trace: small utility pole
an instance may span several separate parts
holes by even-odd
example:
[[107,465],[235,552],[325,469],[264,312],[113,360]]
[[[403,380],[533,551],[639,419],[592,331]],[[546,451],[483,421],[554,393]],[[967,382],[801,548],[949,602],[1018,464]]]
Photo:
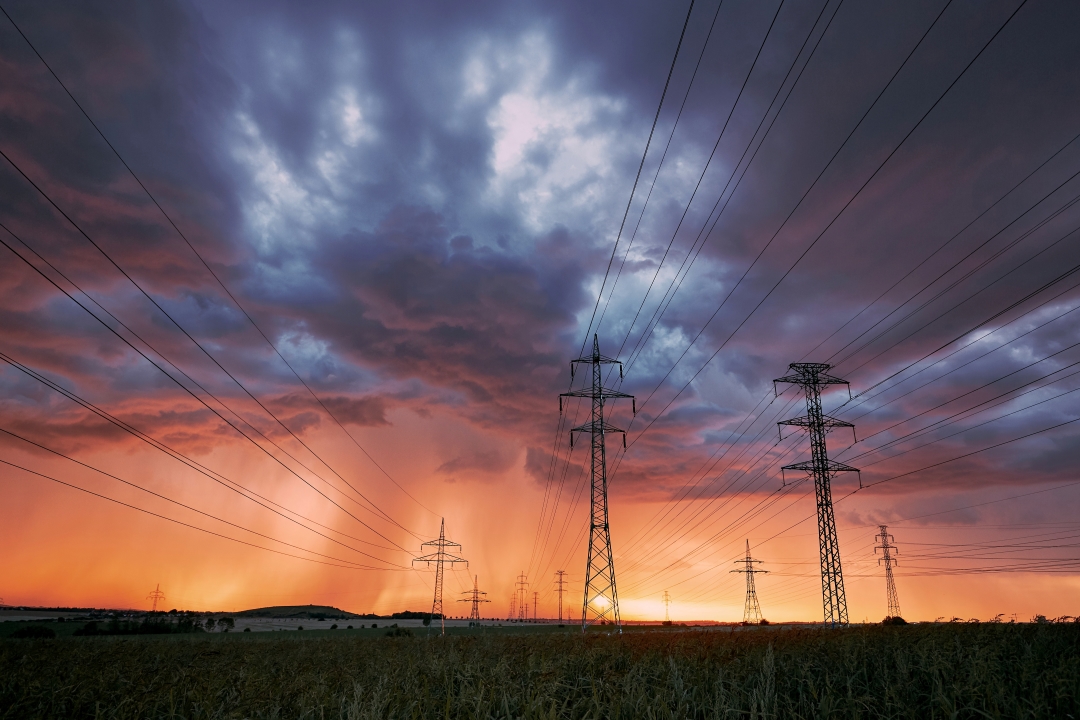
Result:
[[751,557],[748,539],[746,545],[746,554],[745,559],[735,561],[735,564],[743,564],[742,568],[730,571],[734,573],[746,573],[746,597],[744,605],[744,617],[743,621],[745,624],[760,623],[762,617],[759,602],[756,593],[755,575],[761,573],[767,573],[768,571],[754,568],[754,565],[762,562]]
[[876,538],[879,544],[875,546],[875,555],[878,550],[882,550],[882,557],[878,559],[879,565],[884,562],[886,573],[888,618],[901,618],[901,612],[893,574],[893,565],[898,563],[891,553],[898,553],[893,536],[887,532],[887,525],[879,525],[880,533]]
[[474,576],[474,588],[470,591],[465,591],[462,593],[470,597],[458,600],[458,602],[472,602],[469,620],[478,624],[480,623],[480,618],[479,609],[480,603],[486,603],[490,601],[480,596],[486,596],[487,593],[478,590],[478,576]]
[[555,572],[556,578],[556,589],[558,596],[558,613],[559,625],[563,624],[563,594],[565,590],[565,578],[566,572],[563,570],[559,570]]
[[527,589],[529,584],[526,580],[527,576],[522,572],[517,578],[516,582],[518,601],[518,617],[519,621],[523,622],[527,619],[528,613],[528,594]]
[[413,562],[423,562],[429,567],[433,562],[436,567],[436,577],[434,597],[431,616],[439,615],[441,626],[441,635],[445,635],[445,614],[443,608],[443,595],[444,567],[447,563],[452,567],[457,563],[462,563],[467,567],[469,562],[446,551],[451,548],[456,548],[460,553],[461,545],[445,539],[445,520],[442,518],[439,539],[422,543],[421,549],[427,548],[434,549],[434,552],[414,558]]
[[165,595],[160,589],[160,584],[158,583],[154,591],[152,591],[146,598],[153,601],[151,612],[156,612],[158,603],[161,600],[167,599]]

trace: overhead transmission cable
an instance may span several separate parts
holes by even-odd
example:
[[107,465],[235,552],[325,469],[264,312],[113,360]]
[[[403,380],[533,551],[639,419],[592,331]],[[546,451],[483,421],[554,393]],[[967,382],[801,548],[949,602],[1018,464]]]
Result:
[[132,177],[221,288],[292,373],[319,405],[350,440],[390,481],[419,506],[435,516],[439,515],[425,506],[396,481],[383,466],[379,464],[345,427],[313,390],[265,333],[186,236],[175,222],[91,117],[5,9],[0,5],[0,10],[27,44]]

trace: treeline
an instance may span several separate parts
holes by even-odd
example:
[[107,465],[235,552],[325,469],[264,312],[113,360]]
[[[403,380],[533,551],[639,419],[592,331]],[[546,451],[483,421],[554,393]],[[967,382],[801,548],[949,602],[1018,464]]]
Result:
[[152,635],[208,632],[216,630],[227,632],[235,627],[235,620],[230,617],[216,618],[208,617],[204,620],[196,616],[163,617],[149,616],[140,620],[128,620],[115,617],[106,622],[90,621],[73,634],[77,636],[122,635]]

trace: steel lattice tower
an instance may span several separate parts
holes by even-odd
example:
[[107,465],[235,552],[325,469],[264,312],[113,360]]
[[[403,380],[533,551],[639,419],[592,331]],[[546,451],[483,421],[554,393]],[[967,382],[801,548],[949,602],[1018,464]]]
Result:
[[888,617],[893,618],[901,617],[901,612],[894,580],[893,565],[899,563],[891,554],[898,553],[893,536],[887,532],[887,525],[879,525],[880,533],[876,538],[880,544],[875,546],[875,555],[878,549],[882,550],[882,557],[878,559],[879,565],[884,562],[886,572]]
[[517,589],[516,591],[518,615],[517,619],[523,623],[527,618],[528,600],[527,588],[529,584],[526,580],[526,575],[522,572],[517,578],[515,584]]
[[746,577],[746,597],[744,605],[744,615],[743,622],[747,624],[754,623],[760,623],[762,619],[760,604],[756,592],[755,574],[768,573],[768,570],[757,569],[753,566],[762,562],[751,557],[749,543],[747,539],[746,544],[746,554],[745,559],[737,560],[734,564],[740,564],[744,566],[729,572],[736,573],[744,573]]
[[157,612],[157,605],[160,600],[164,600],[166,596],[160,589],[160,584],[158,583],[154,591],[152,591],[146,598],[153,601],[151,612]]
[[538,610],[537,612],[538,605],[538,591],[533,591],[533,621],[536,622],[538,617]]
[[558,618],[560,626],[563,622],[563,594],[565,590],[565,578],[566,572],[563,570],[559,570],[555,572],[556,578],[556,589],[558,596]]
[[436,577],[434,597],[431,616],[439,615],[441,626],[441,634],[445,636],[445,617],[443,606],[444,566],[449,563],[452,567],[457,563],[464,563],[467,568],[469,562],[446,551],[451,548],[456,548],[459,552],[462,545],[446,540],[445,535],[445,520],[441,519],[440,534],[438,540],[428,541],[421,544],[421,549],[432,548],[436,551],[416,558],[412,562],[423,562],[429,567],[433,562],[436,567]]
[[619,398],[629,398],[633,400],[633,396],[602,387],[602,370],[604,365],[618,365],[622,378],[622,363],[599,353],[598,336],[594,334],[593,353],[570,362],[572,379],[578,364],[590,365],[591,387],[560,394],[560,414],[563,397],[591,398],[591,415],[589,421],[570,430],[572,448],[574,432],[590,433],[591,439],[591,505],[588,553],[581,620],[583,633],[590,625],[613,623],[621,634],[621,625],[611,544],[608,508],[608,491],[606,469],[606,434],[623,433],[624,448],[626,443],[625,431],[605,422],[604,407],[606,401]]
[[478,590],[478,576],[474,576],[474,588],[470,591],[465,591],[462,593],[470,597],[458,600],[458,602],[472,602],[471,613],[469,619],[477,623],[480,623],[479,604],[491,601],[481,597],[488,593]]
[[671,598],[669,592],[665,589],[662,600],[665,606],[665,614],[664,623],[669,624],[671,623],[669,611],[669,607],[671,602]]
[[513,621],[516,617],[516,594],[511,596],[510,606],[510,610],[508,618],[509,621]]
[[806,428],[811,440],[811,460],[786,466],[781,469],[806,471],[814,480],[819,536],[819,548],[824,616],[824,622],[834,627],[848,624],[848,611],[844,587],[831,492],[831,478],[839,472],[859,472],[856,468],[828,459],[826,448],[826,435],[829,430],[839,427],[855,428],[852,424],[824,415],[821,408],[821,388],[830,385],[842,384],[850,386],[848,382],[827,373],[831,366],[823,363],[793,363],[788,366],[794,373],[775,380],[773,385],[780,382],[794,384],[803,388],[806,397],[807,415],[777,423]]

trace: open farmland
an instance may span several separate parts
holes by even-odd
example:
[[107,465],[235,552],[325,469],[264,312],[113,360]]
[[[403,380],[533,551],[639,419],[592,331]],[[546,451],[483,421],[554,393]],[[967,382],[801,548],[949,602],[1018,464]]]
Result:
[[398,637],[345,631],[143,637],[99,637],[0,641],[0,718],[18,718],[722,718],[745,717],[1066,718],[1080,715],[1080,624],[1045,624],[946,624],[899,627],[865,626],[843,630],[769,629],[732,633],[725,630],[629,630],[623,635],[560,633],[506,633],[493,628],[467,635]]

